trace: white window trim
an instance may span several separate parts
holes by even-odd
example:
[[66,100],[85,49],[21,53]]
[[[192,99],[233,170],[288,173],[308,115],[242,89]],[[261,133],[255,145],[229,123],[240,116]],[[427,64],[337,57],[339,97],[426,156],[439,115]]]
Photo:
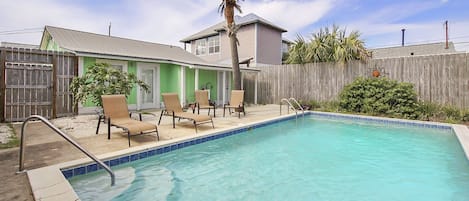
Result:
[[[220,54],[221,50],[221,46],[220,43],[221,45],[220,36],[218,35],[214,35],[216,36],[211,36],[206,38],[207,42],[206,41],[207,47],[207,54],[209,55],[213,55]],[[217,38],[218,40],[218,52],[210,53],[210,38]],[[212,46],[215,47],[217,46]]]
[[107,63],[111,65],[121,65],[123,68],[123,72],[128,72],[128,62],[126,61],[118,60],[102,59],[96,59],[96,63]]
[[[208,43],[207,38],[205,38],[201,39],[195,40],[195,55],[199,56],[203,55],[207,55],[208,53]],[[204,42],[204,46],[203,49],[205,50],[204,53],[198,54],[198,52],[199,46],[198,41],[202,41]]]

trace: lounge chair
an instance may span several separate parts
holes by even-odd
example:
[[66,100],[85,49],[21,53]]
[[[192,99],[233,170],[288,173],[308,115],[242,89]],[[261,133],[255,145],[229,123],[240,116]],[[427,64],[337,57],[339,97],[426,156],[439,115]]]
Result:
[[180,103],[179,98],[177,93],[163,93],[162,95],[164,104],[166,108],[162,110],[158,124],[159,125],[161,121],[162,116],[164,115],[168,116],[172,116],[173,124],[173,128],[175,128],[175,118],[184,119],[192,120],[195,127],[196,133],[197,131],[197,125],[207,123],[212,123],[212,127],[214,128],[214,126],[212,118],[208,115],[203,115],[185,112],[183,110]]
[[227,103],[229,104],[224,104],[223,109],[223,115],[225,118],[225,109],[229,108],[228,109],[230,114],[232,113],[231,110],[233,107],[234,111],[234,112],[238,112],[238,117],[240,118],[241,111],[245,117],[244,98],[244,90],[232,90],[230,100],[231,101]]
[[[123,129],[127,134],[129,147],[130,147],[130,135],[138,135],[151,133],[156,132],[157,136],[157,140],[159,140],[159,136],[157,126],[153,124],[146,122],[135,120],[130,117],[131,113],[129,113],[127,104],[126,99],[124,95],[101,95],[104,114],[104,121],[108,123],[108,139],[110,139],[110,127],[113,126]],[[98,135],[98,131],[101,120],[100,116],[96,133]],[[140,118],[141,121],[141,115]]]
[[208,109],[208,115],[210,115],[211,108],[212,110],[213,108],[214,117],[216,117],[215,104],[210,104],[208,96],[209,95],[207,90],[196,90],[195,92],[196,106],[198,114],[200,114],[200,109]]

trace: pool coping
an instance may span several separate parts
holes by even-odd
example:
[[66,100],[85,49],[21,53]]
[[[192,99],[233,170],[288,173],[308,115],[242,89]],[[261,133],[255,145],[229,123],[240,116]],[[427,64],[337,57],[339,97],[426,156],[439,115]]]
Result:
[[[163,141],[155,142],[140,146],[99,155],[97,157],[102,160],[112,167],[121,164],[125,163],[155,155],[164,153],[190,146],[225,137],[278,122],[296,118],[294,113],[286,115],[275,117],[227,128],[211,130],[184,137]],[[80,159],[40,168],[27,171],[28,176],[35,201],[36,200],[50,201],[55,200],[80,200],[67,178],[75,176],[74,174],[81,175],[101,169],[88,158]],[[304,115],[310,115],[329,118],[367,121],[379,123],[388,123],[406,126],[417,126],[441,129],[451,129],[455,134],[465,153],[466,158],[469,160],[469,130],[466,126],[462,125],[442,123],[388,118],[346,114],[311,111],[307,111]]]

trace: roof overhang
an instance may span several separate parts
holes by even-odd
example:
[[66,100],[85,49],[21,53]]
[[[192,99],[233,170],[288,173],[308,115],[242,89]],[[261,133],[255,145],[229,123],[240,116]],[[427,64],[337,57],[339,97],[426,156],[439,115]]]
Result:
[[[98,53],[82,52],[74,52],[77,56],[88,57],[94,57],[106,59],[123,60],[135,61],[140,62],[166,63],[184,66],[195,69],[217,70],[224,71],[232,71],[232,67],[228,65],[221,64],[205,63],[192,62],[184,61],[178,61],[169,59],[155,58],[149,58],[137,57],[121,55],[115,55]],[[260,69],[250,68],[240,68],[241,71],[248,72],[260,72]]]

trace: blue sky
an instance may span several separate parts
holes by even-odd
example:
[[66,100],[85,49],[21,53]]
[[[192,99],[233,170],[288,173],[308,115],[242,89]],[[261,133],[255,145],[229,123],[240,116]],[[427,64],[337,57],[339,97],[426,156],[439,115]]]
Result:
[[[469,0],[308,0],[246,0],[240,2],[243,11],[242,15],[254,13],[288,30],[283,36],[293,41],[298,33],[307,38],[322,27],[334,24],[344,27],[348,30],[356,30],[360,31],[367,47],[371,48],[393,46],[398,46],[401,42],[401,29],[406,28],[405,41],[407,45],[434,42],[444,42],[445,38],[444,20],[449,20],[449,37],[455,44],[458,51],[469,51]],[[112,22],[112,35],[122,37],[153,42],[182,46],[179,40],[196,32],[223,20],[216,10],[220,0],[25,0],[17,1],[5,0],[0,2],[1,11],[0,16],[0,41],[39,44],[43,26],[49,25],[103,34],[107,34],[108,24]],[[25,30],[11,32],[13,30]]]

